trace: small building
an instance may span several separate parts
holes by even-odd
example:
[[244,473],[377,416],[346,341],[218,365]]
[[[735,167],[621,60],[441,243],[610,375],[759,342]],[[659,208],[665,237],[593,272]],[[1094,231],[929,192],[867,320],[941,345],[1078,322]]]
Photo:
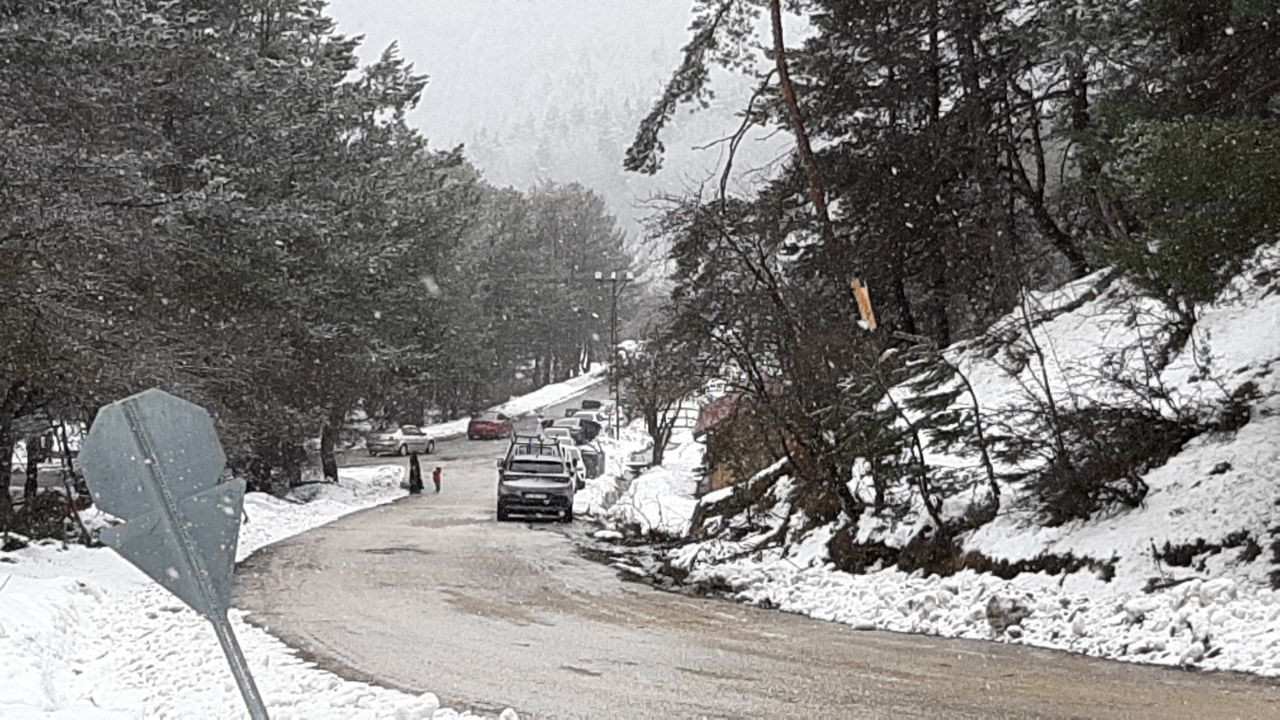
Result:
[[761,421],[762,413],[766,412],[757,399],[744,393],[730,393],[714,400],[701,408],[694,430],[694,438],[705,443],[703,475],[698,488],[699,496],[733,485],[775,462],[779,454],[775,442]]

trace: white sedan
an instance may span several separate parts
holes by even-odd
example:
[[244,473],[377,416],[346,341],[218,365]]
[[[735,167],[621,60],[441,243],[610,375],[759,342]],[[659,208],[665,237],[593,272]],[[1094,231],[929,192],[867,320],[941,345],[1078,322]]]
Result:
[[407,455],[414,452],[429,454],[435,451],[435,440],[423,432],[419,427],[406,425],[391,431],[387,431],[371,434],[366,441],[366,445],[369,455],[390,454]]

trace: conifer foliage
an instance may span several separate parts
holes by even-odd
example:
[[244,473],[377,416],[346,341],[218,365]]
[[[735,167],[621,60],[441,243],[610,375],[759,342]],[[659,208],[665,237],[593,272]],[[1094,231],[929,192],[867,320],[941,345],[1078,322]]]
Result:
[[[333,451],[347,414],[361,403],[378,421],[419,423],[432,408],[454,417],[483,407],[524,385],[564,378],[600,351],[604,303],[590,273],[629,265],[620,233],[598,197],[580,186],[547,186],[529,194],[493,189],[468,163],[462,149],[435,149],[405,119],[428,85],[393,46],[365,68],[358,63],[359,40],[339,35],[321,0],[207,0],[159,3],[136,0],[3,0],[0,4],[0,487],[9,487],[14,443],[56,421],[88,422],[101,404],[155,385],[207,406],[215,416],[232,466],[260,487],[279,488],[299,481],[304,441],[321,436],[326,474],[336,480]],[[9,493],[0,491],[0,519],[7,524],[12,511]]]

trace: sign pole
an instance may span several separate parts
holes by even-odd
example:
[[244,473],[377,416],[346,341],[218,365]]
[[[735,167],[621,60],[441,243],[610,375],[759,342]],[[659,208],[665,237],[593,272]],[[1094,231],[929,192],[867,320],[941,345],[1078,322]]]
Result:
[[269,720],[264,701],[249,670],[247,661],[240,647],[226,614],[222,613],[210,619],[252,720]]

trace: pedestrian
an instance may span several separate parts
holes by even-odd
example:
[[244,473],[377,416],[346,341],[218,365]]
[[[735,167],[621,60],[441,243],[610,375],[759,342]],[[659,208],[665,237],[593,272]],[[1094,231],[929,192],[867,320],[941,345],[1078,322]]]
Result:
[[410,455],[409,466],[409,490],[410,494],[420,494],[424,488],[419,460],[417,451]]
[[441,488],[441,483],[442,469],[438,466],[434,469],[433,476],[433,481],[435,489],[435,493],[438,494]]

